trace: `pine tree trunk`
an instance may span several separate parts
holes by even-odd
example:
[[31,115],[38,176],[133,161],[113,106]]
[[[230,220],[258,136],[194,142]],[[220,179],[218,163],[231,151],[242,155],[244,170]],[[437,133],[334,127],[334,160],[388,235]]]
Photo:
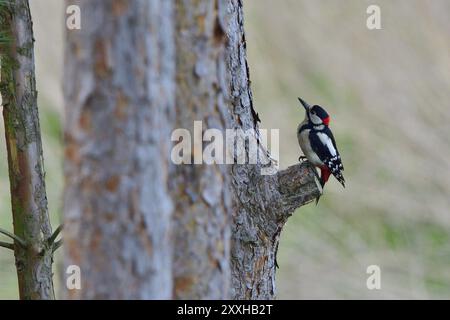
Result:
[[[28,0],[17,0],[10,3],[0,3],[0,20],[2,35],[7,41],[2,43],[1,56],[1,82],[0,87],[3,104],[3,114],[7,147],[14,230],[14,234],[0,230],[14,239],[14,249],[18,279],[20,299],[54,299],[54,292],[52,280],[52,268],[54,244],[47,206],[42,146],[38,113],[34,58],[34,43],[31,17]],[[3,243],[4,248],[8,246]]]
[[[229,282],[230,278],[229,255],[231,209],[230,192],[231,185],[226,165],[208,164],[188,164],[173,166],[170,182],[173,199],[176,205],[174,216],[175,253],[174,260],[174,297],[178,299],[223,299],[229,297]],[[195,135],[193,126],[195,121],[201,121],[204,130],[213,128],[225,132],[227,112],[227,90],[225,57],[224,53],[226,41],[218,19],[218,1],[204,0],[177,0],[176,5],[176,40],[177,72],[176,117],[175,128],[185,128]],[[193,153],[188,156],[193,160],[201,156],[203,149],[201,145],[192,145]],[[199,131],[197,138],[201,141],[204,133]]]
[[66,225],[65,240],[65,265],[78,265],[81,270],[81,290],[66,291],[66,297],[78,299],[166,299],[172,297],[172,244],[170,236],[170,221],[173,206],[167,187],[169,157],[170,121],[174,111],[175,75],[173,28],[174,15],[172,1],[148,0],[118,1],[102,1],[78,0],[82,14],[82,30],[67,31],[67,43],[65,55],[65,90],[66,112],[65,135],[65,173],[66,181],[64,215]]

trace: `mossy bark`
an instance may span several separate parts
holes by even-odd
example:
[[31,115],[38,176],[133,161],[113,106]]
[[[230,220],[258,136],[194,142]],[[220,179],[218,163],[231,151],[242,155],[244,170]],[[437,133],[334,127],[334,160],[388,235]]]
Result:
[[52,268],[54,245],[51,240],[52,232],[48,214],[42,146],[39,123],[33,47],[34,43],[31,17],[28,0],[17,0],[9,4],[1,2],[0,9],[0,22],[4,40],[1,45],[1,79],[0,88],[3,104],[3,114],[7,147],[14,232],[16,238],[14,248],[20,296],[21,299],[54,299],[54,292],[52,280]]

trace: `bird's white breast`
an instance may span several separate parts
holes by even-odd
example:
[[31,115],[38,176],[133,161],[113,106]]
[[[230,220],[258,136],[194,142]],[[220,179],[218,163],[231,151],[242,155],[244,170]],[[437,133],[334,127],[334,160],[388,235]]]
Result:
[[[297,134],[299,143],[302,151],[306,157],[313,165],[317,166],[321,166],[324,164],[313,150],[310,143],[309,137],[310,129],[306,129]],[[298,131],[303,124],[303,123],[301,123],[298,128]]]

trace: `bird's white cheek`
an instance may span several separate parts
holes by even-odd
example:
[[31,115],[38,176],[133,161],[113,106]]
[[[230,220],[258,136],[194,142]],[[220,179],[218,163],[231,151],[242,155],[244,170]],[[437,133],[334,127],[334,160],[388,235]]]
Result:
[[316,115],[312,115],[311,113],[310,118],[311,116],[311,122],[316,125],[320,125],[322,122],[322,120]]

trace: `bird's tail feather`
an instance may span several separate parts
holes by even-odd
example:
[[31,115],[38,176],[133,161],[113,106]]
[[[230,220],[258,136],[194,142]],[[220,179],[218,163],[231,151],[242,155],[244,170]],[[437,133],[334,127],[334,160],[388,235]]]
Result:
[[335,175],[336,179],[340,182],[343,187],[345,188],[345,180],[342,174],[340,172],[336,174]]

